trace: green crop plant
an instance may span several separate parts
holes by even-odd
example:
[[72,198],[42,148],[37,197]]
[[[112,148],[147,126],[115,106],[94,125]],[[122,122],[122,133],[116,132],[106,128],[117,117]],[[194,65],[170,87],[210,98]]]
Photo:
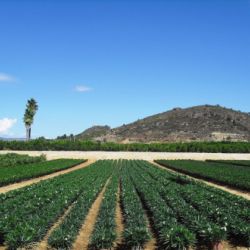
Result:
[[77,201],[79,196],[87,187],[90,188],[91,184],[95,183],[95,179],[103,174],[103,171],[106,171],[101,162],[97,162],[89,167],[82,169],[44,181],[34,185],[15,191],[15,197],[8,194],[0,197],[3,201],[0,208],[0,236],[9,248],[16,248],[25,246],[30,243],[40,241],[45,235],[50,226],[56,221],[58,217],[62,215],[66,209]]
[[241,166],[250,167],[250,161],[248,160],[205,160],[208,162],[219,163],[232,165],[237,166]]
[[[214,231],[214,242],[218,236],[217,242],[221,236],[221,241],[225,236],[225,231],[229,240],[236,241],[237,239],[237,243],[245,246],[249,246],[250,236],[250,227],[248,222],[250,218],[250,202],[246,200],[218,189],[206,185],[197,181],[192,180],[189,178],[182,176],[183,179],[187,179],[187,182],[184,181],[180,183],[177,178],[172,177],[178,175],[163,170],[144,161],[144,164],[140,163],[139,166],[143,171],[144,175],[153,176],[158,183],[162,183],[161,194],[165,194],[165,199],[170,199],[173,192],[177,196],[168,202],[176,208],[178,206],[174,203],[180,203],[180,201],[184,199],[186,203],[194,208],[188,212],[195,215],[195,211],[198,211],[197,217],[200,221],[200,217],[207,218],[209,223],[210,221],[217,226],[217,230],[213,225],[213,230],[209,230],[208,233]],[[181,216],[187,222],[185,215],[189,209],[186,205],[186,209],[179,213],[180,218]],[[184,204],[179,204],[182,209]],[[211,238],[211,233],[207,235]],[[192,220],[189,224],[192,225]]]
[[131,248],[142,248],[145,243],[149,240],[150,236],[147,226],[147,223],[143,208],[139,197],[136,192],[136,190],[131,180],[128,172],[128,168],[130,168],[133,163],[132,161],[122,161],[121,166],[121,196],[122,212],[123,212],[125,228],[123,234],[124,241],[126,247]]
[[59,160],[46,161],[21,165],[14,166],[10,167],[0,167],[0,186],[2,186],[21,181],[49,174],[62,170],[74,167],[75,166],[86,161],[86,160],[64,159],[57,159]]
[[215,182],[221,184],[236,188],[242,190],[250,191],[250,168],[246,167],[220,163],[208,162],[197,161],[187,160],[171,160],[173,161],[165,160],[157,160],[156,162],[166,167],[188,175],[196,177]]
[[44,155],[39,156],[35,157],[30,157],[32,156],[17,154],[13,153],[10,153],[6,154],[0,155],[0,168],[3,167],[13,167],[18,165],[22,165],[21,166],[25,164],[41,162],[46,160],[46,156]]
[[120,168],[117,166],[118,162],[114,162],[115,168],[112,176],[107,186],[103,197],[103,201],[101,205],[100,209],[95,225],[94,230],[91,236],[89,249],[111,249],[114,245],[115,241],[117,237],[115,216],[116,210],[117,197],[119,182],[119,176]]
[[113,170],[114,170],[114,166],[111,161],[100,161],[98,169],[96,165],[92,170],[92,175],[96,178],[85,185],[85,189],[80,193],[73,207],[67,215],[62,223],[53,231],[48,240],[49,245],[54,248],[59,249],[66,249],[70,248],[76,239],[78,233],[82,226],[90,208],[93,203],[103,188],[108,179],[111,175]]

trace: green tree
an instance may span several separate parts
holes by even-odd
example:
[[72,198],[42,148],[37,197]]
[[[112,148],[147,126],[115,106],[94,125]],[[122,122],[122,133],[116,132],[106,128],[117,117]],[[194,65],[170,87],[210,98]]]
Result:
[[38,105],[35,99],[32,98],[27,101],[27,102],[25,111],[23,120],[26,128],[26,139],[27,141],[31,139],[31,125],[32,125],[34,121],[34,117],[38,109]]

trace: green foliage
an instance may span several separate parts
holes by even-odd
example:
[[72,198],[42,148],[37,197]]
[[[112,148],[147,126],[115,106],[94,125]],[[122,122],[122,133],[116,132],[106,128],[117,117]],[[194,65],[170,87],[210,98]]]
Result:
[[250,153],[250,142],[198,142],[176,143],[151,143],[147,144],[139,143],[123,144],[107,142],[100,143],[100,142],[87,141],[62,139],[61,140],[57,140],[35,139],[37,140],[25,141],[0,141],[0,150],[6,149],[13,150],[36,150],[40,151],[53,150],[61,151],[59,150],[72,151],[131,151],[154,152],[205,152],[216,153],[220,152],[225,153]]
[[[159,242],[160,249],[187,249],[193,245],[195,241],[195,235],[178,221],[172,208],[168,206],[158,191],[158,189],[162,184],[157,181],[154,177],[153,173],[147,178],[145,174],[145,170],[137,167],[135,163],[128,164],[128,170],[130,173],[133,182],[145,206],[149,212],[152,220],[154,230],[157,235]],[[137,161],[137,164],[144,164],[143,162]],[[180,239],[180,234],[182,236]]]
[[146,219],[140,199],[136,191],[135,187],[131,181],[131,178],[127,170],[132,166],[132,162],[127,161],[123,161],[119,164],[121,164],[121,198],[122,210],[124,218],[124,226],[125,228],[123,233],[124,243],[128,250],[133,248],[138,249],[142,248],[145,243],[150,237],[149,230],[148,232]]
[[86,168],[63,175],[20,189],[0,195],[0,243],[5,243],[9,249],[15,249],[25,247],[29,244],[41,241],[55,222],[67,212],[62,221],[54,230],[50,236],[48,242],[53,249],[70,249],[76,238],[94,201],[110,177],[104,196],[90,241],[90,249],[112,249],[117,236],[116,232],[115,213],[117,198],[118,184],[121,188],[120,196],[124,221],[123,241],[125,249],[142,248],[150,237],[148,230],[147,220],[145,214],[148,215],[150,225],[156,238],[159,249],[185,249],[203,247],[211,249],[217,244],[225,240],[232,242],[239,246],[250,247],[250,202],[244,199],[183,176],[164,170],[145,161],[105,161],[97,162]]
[[220,163],[211,162],[207,162],[187,160],[157,160],[156,162],[168,168],[196,177],[215,182],[243,190],[250,191],[250,168],[242,166],[233,165]]
[[36,100],[32,98],[28,100],[26,105],[25,114],[24,112],[24,117],[23,119],[26,126],[31,126],[33,122],[34,118],[35,115],[38,109],[38,106],[36,101],[34,101]]
[[232,165],[239,166],[243,166],[250,167],[250,161],[246,160],[205,160],[208,162],[220,163]]
[[23,155],[11,153],[7,154],[0,155],[0,168],[3,167],[11,167],[15,166],[20,165],[31,163],[33,163],[42,162],[46,160],[46,156],[44,155],[43,155],[36,157],[32,157],[27,155]]
[[0,186],[2,186],[16,182],[33,178],[56,172],[61,170],[70,168],[75,166],[85,161],[86,160],[64,159],[60,159],[58,160],[46,161],[21,165],[17,165],[9,167],[2,167],[1,164],[1,159],[0,162]]
[[72,245],[77,236],[80,229],[88,213],[91,206],[95,199],[101,191],[107,181],[108,177],[111,175],[115,165],[110,164],[112,161],[99,161],[92,166],[92,171],[89,175],[83,182],[86,182],[85,189],[81,192],[74,205],[60,226],[56,228],[50,236],[48,242],[51,247],[58,249],[69,249]]
[[78,230],[89,208],[108,177],[111,173],[112,167],[103,168],[103,164],[96,163],[91,166],[63,175],[17,190],[8,193],[4,195],[0,195],[0,236],[10,249],[15,249],[23,247],[32,242],[38,242],[42,240],[51,225],[56,222],[58,218],[62,215],[69,206],[73,206],[72,210],[65,219],[64,224],[69,226],[66,231],[62,228],[61,234],[64,240],[60,240],[60,244],[66,246],[70,240],[67,239],[68,235],[71,240],[77,235]]
[[157,188],[151,192],[155,192],[158,191],[163,199],[166,201],[167,205],[173,208],[173,217],[174,217],[191,231],[195,233],[197,242],[201,245],[205,245],[210,247],[214,244],[219,242],[227,237],[227,239],[235,242],[239,245],[250,246],[250,227],[249,223],[250,217],[250,202],[242,198],[235,196],[223,191],[206,185],[200,182],[192,180],[187,177],[181,177],[187,179],[189,184],[182,185],[184,184],[175,181],[177,175],[163,170],[146,162],[139,164],[145,180],[149,186]]
[[[113,173],[113,175],[106,189],[97,219],[95,225],[94,230],[91,237],[89,249],[111,249],[114,245],[117,235],[116,230],[116,226],[115,215],[116,211],[117,195],[119,180],[119,172],[120,168],[116,167]],[[114,165],[118,164],[113,162]]]

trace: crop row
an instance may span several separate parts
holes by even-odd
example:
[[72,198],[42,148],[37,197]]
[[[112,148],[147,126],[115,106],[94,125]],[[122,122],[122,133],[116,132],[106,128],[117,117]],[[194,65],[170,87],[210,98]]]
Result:
[[122,249],[142,249],[151,236],[149,229],[150,226],[156,239],[159,249],[187,249],[191,247],[206,247],[210,249],[217,247],[225,240],[230,241],[240,246],[250,247],[250,202],[246,200],[209,186],[184,176],[173,173],[157,167],[146,161],[131,161],[127,160],[113,161],[106,160],[97,162],[88,167],[27,187],[0,196],[0,243],[4,241],[10,249],[16,249],[22,247],[26,247],[31,243],[41,242],[51,227],[64,215],[63,219],[50,235],[48,241],[49,246],[56,249],[70,249],[76,240],[93,203],[102,190],[106,188],[94,228],[89,240],[89,249],[109,249],[114,248],[117,239],[116,210],[117,203],[120,199],[124,230],[122,234]]
[[[4,242],[11,249],[15,249],[19,247],[26,246],[30,243],[41,241],[49,229],[65,211],[68,207],[73,206],[73,207],[61,226],[56,230],[61,233],[60,244],[70,245],[76,236],[84,218],[89,208],[105,183],[108,177],[112,172],[113,166],[109,164],[103,164],[103,162],[98,162],[88,167],[27,187],[0,196],[1,205],[0,210],[0,242]],[[59,235],[55,233],[55,237],[51,236],[50,242],[55,242]]]
[[[67,249],[71,247],[74,242],[91,206],[98,195],[104,186],[108,178],[111,174],[114,167],[109,160],[105,162],[99,162],[94,165],[91,172],[88,177],[89,181],[87,184],[85,179],[85,188],[79,195],[74,203],[73,207],[67,215],[64,220],[53,232],[50,236],[48,241],[51,246],[58,249]],[[92,177],[92,179],[89,178],[90,174]]]
[[132,162],[126,161],[120,162],[121,172],[121,203],[124,221],[124,230],[123,234],[124,246],[127,249],[141,249],[144,245],[150,238],[150,236],[147,224],[146,216],[143,211],[144,211],[140,199],[132,182],[131,177],[128,172],[128,168],[129,168]]
[[120,169],[117,165],[118,164],[114,162],[111,164],[115,164],[115,168],[111,178],[107,186],[104,194],[103,199],[97,219],[95,223],[94,230],[91,236],[90,240],[90,244],[89,249],[112,249],[115,245],[115,241],[117,237],[116,227],[117,227],[115,218],[116,214],[116,205],[118,201],[118,192]]
[[221,184],[236,188],[242,190],[250,191],[250,168],[245,167],[243,166],[239,166],[220,163],[211,162],[207,162],[187,160],[157,160],[156,162],[166,167],[177,171],[183,173],[196,177],[215,182]]
[[102,142],[104,143],[90,141],[72,140],[56,140],[36,139],[38,140],[24,141],[0,141],[0,150],[6,149],[13,150],[35,150],[44,151],[48,150],[65,151],[69,150],[70,151],[138,151],[149,152],[147,151],[156,152],[207,152],[214,153],[218,152],[229,153],[250,153],[250,142],[197,142],[175,143],[152,143],[148,144],[142,143],[133,143],[125,144],[106,142]]
[[22,165],[19,165],[11,167],[0,167],[0,186],[2,186],[13,183],[45,175],[50,174],[55,172],[73,167],[77,165],[86,161],[86,160],[64,159],[60,159],[56,160],[40,162]]
[[207,162],[210,162],[219,163],[232,165],[239,166],[243,166],[250,167],[250,161],[248,160],[207,160]]
[[195,235],[191,232],[183,225],[178,221],[176,217],[173,209],[166,204],[166,202],[160,194],[157,188],[159,185],[156,180],[152,183],[145,179],[145,173],[137,168],[135,163],[131,163],[128,171],[130,172],[134,184],[143,201],[151,219],[152,227],[157,236],[160,249],[186,249],[191,246],[195,243]]
[[[211,248],[214,245],[219,244],[222,240],[227,239],[241,245],[248,247],[250,246],[250,227],[248,222],[250,218],[250,205],[249,201],[237,197],[217,189],[204,185],[199,182],[191,180],[188,178],[169,173],[146,162],[137,162],[137,165],[130,169],[133,173],[135,183],[139,186],[144,182],[145,186],[142,185],[140,191],[142,196],[148,197],[152,192],[152,199],[158,194],[170,209],[172,217],[176,219],[178,223],[180,223],[189,231],[183,230],[182,243],[184,246],[186,244],[191,245],[195,242],[199,245],[205,245]],[[153,210],[153,203],[151,207],[149,202],[149,210]],[[176,228],[175,223],[173,223],[172,228]],[[195,236],[194,242],[191,235]],[[171,242],[167,237],[166,242]],[[166,236],[171,234],[163,234]],[[147,185],[150,186],[147,190]]]
[[43,155],[35,157],[32,157],[27,155],[23,155],[11,153],[7,154],[0,155],[0,168],[3,167],[11,167],[19,165],[24,165],[24,164],[41,162],[46,160],[46,157]]

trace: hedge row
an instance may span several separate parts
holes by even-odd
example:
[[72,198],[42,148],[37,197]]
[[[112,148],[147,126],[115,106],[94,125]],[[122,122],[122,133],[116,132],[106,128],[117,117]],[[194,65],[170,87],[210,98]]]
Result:
[[123,151],[162,152],[208,152],[215,153],[219,152],[226,153],[250,153],[250,142],[198,142],[176,143],[152,143],[148,144],[138,143],[125,144],[113,143],[108,142],[104,143],[87,141],[82,141],[78,140],[74,141],[66,140],[52,140],[38,139],[36,140],[32,140],[28,142],[24,141],[0,141],[0,150],[25,150],[30,151],[32,150],[45,151],[49,150],[62,151]]

